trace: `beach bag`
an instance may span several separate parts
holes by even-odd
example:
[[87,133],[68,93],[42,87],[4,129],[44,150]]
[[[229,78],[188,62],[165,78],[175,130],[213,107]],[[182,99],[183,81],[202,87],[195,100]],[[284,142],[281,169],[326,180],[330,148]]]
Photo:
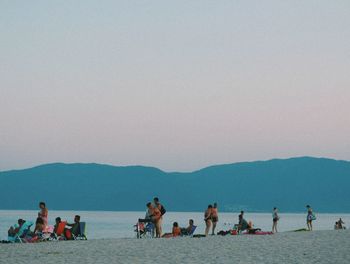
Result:
[[162,204],[160,210],[162,217],[166,212],[166,210]]

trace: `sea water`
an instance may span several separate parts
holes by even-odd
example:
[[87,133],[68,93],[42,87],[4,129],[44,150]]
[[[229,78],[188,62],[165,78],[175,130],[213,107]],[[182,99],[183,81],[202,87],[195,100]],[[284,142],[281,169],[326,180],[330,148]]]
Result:
[[[133,212],[89,211],[49,211],[49,224],[53,225],[56,217],[61,217],[62,220],[66,220],[72,224],[75,214],[81,215],[81,221],[87,222],[87,235],[88,239],[119,238],[131,238],[135,237],[134,226],[139,218],[143,218],[146,212]],[[167,212],[163,217],[163,232],[171,232],[173,222],[178,222],[180,227],[187,227],[189,219],[193,219],[197,228],[195,233],[204,234],[205,226],[203,213],[197,212]],[[37,211],[0,210],[0,240],[7,239],[7,231],[10,226],[16,223],[19,218],[35,222],[38,212]],[[306,214],[279,213],[280,219],[278,223],[278,231],[282,232],[294,230],[306,227]],[[313,223],[314,230],[330,230],[334,228],[335,222],[341,217],[345,223],[350,225],[350,214],[340,214],[316,214],[317,219]],[[245,213],[245,220],[253,222],[255,228],[260,228],[265,231],[271,231],[272,223],[272,213]],[[232,228],[234,224],[238,222],[238,213],[219,213],[219,220],[216,231],[225,230]]]

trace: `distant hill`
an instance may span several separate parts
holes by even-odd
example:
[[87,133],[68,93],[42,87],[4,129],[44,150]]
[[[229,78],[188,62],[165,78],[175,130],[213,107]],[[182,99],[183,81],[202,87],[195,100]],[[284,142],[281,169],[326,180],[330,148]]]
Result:
[[242,209],[256,212],[270,211],[273,206],[279,207],[282,212],[297,212],[304,211],[306,203],[312,205],[317,212],[350,212],[350,162],[322,158],[303,157],[282,160],[278,159],[266,161],[247,162],[213,166],[189,173],[166,173],[156,168],[140,166],[119,167],[99,164],[69,164],[57,163],[44,165],[28,169],[0,172],[0,209],[37,209],[38,201],[45,201],[50,209],[63,210],[115,210],[121,211],[144,210],[146,202],[155,196],[159,196],[168,211],[203,211],[209,203],[218,202],[221,211],[237,211]]

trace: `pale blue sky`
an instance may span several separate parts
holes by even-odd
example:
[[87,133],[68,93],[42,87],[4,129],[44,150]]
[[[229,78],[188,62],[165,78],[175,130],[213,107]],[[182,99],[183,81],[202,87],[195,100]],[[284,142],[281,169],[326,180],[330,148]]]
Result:
[[49,162],[98,162],[118,165],[141,164],[155,166],[168,171],[189,171],[213,164],[272,158],[311,155],[350,160],[350,1],[109,1],[0,1],[0,170],[22,168]]

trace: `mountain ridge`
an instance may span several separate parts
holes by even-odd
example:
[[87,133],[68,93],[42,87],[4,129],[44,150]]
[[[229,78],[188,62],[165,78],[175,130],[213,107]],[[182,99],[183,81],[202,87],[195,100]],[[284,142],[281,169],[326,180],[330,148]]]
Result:
[[94,163],[49,163],[21,170],[0,171],[0,193],[2,198],[0,202],[0,209],[36,209],[38,201],[45,200],[49,208],[60,210],[90,210],[125,211],[144,210],[146,202],[158,195],[166,206],[168,211],[203,211],[208,203],[218,202],[220,206],[220,211],[237,211],[241,210],[256,211],[270,211],[273,206],[277,206],[284,212],[303,212],[306,204],[311,204],[317,212],[350,212],[350,195],[347,187],[350,185],[350,162],[325,158],[315,158],[309,156],[284,159],[272,159],[265,161],[242,162],[209,166],[192,172],[166,172],[154,167],[137,165],[131,166],[118,166]]

